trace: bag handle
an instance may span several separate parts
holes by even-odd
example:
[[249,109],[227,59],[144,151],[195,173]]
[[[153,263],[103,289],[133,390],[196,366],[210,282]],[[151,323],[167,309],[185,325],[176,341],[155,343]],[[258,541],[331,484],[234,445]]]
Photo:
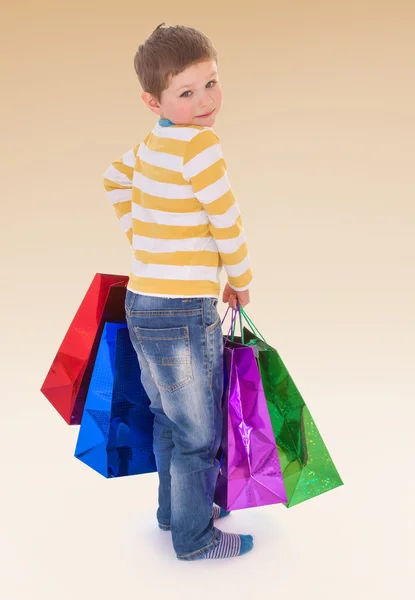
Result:
[[[225,342],[229,340],[229,337],[232,333],[231,340],[233,341],[235,336],[236,322],[236,317],[239,313],[240,330],[241,332],[242,344],[244,344],[244,337],[242,323],[242,316],[240,310],[241,308],[237,302],[237,310],[232,309],[231,324],[227,336],[225,336]],[[230,309],[230,305],[228,307],[222,321],[222,326]]]
[[[264,337],[257,328],[247,314],[243,308],[237,302],[237,310],[232,309],[231,325],[229,329],[228,334],[224,340],[227,341],[232,333],[231,339],[234,340],[236,324],[236,319],[237,313],[239,316],[240,330],[241,332],[242,344],[244,344],[244,335],[243,330],[242,319],[244,319],[253,333],[267,343]],[[230,305],[228,307],[222,321],[222,326],[230,309]]]
[[260,332],[256,326],[254,324],[242,307],[241,306],[240,311],[240,312],[243,317],[255,334],[261,338],[265,343],[267,343],[264,337]]

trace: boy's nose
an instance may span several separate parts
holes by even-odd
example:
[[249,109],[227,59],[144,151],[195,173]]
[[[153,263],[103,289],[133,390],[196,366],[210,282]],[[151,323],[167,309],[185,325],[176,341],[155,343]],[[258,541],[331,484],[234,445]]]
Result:
[[208,107],[213,104],[213,99],[209,96],[204,96],[200,99],[199,103],[199,107],[201,108]]

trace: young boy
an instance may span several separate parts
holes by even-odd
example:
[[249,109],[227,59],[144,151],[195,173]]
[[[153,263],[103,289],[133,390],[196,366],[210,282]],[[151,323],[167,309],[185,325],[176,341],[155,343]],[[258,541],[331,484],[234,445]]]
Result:
[[143,90],[142,100],[160,118],[151,132],[139,143],[108,168],[104,176],[105,189],[132,247],[133,256],[126,297],[126,317],[132,343],[137,353],[143,385],[150,399],[154,420],[154,450],[159,478],[159,506],[156,518],[161,529],[170,530],[177,558],[187,560],[224,558],[238,556],[253,549],[253,536],[224,533],[214,526],[214,519],[229,514],[212,503],[219,470],[217,456],[222,434],[221,404],[223,391],[223,343],[221,321],[217,309],[220,287],[219,276],[223,265],[229,278],[222,299],[235,309],[238,303],[244,307],[249,301],[249,286],[252,276],[241,216],[229,183],[219,140],[212,128],[221,109],[222,92],[218,77],[217,55],[209,40],[197,30],[185,26],[165,27],[163,22],[138,49],[133,63]]

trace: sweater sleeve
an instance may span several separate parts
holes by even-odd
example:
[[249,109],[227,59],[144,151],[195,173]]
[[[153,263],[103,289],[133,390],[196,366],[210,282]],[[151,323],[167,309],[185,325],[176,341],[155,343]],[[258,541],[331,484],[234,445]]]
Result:
[[244,229],[238,204],[234,196],[230,185],[219,139],[212,129],[203,129],[190,140],[183,160],[183,178],[189,182],[196,197],[202,205],[208,215],[210,232],[217,244],[222,263],[227,273],[229,285],[235,290],[240,291],[247,290],[253,277]]
[[132,186],[135,163],[138,145],[130,150],[120,158],[113,162],[104,173],[104,186],[107,196],[114,208],[116,215],[120,222],[121,226],[132,246]]

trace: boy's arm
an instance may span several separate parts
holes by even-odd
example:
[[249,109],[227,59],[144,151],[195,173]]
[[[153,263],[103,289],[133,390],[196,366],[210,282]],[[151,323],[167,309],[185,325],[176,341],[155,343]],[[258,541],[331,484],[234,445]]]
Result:
[[116,214],[129,241],[132,245],[132,187],[133,176],[138,145],[130,150],[120,158],[112,163],[104,173],[104,185],[107,195],[113,206]]
[[235,290],[240,291],[247,290],[253,277],[243,224],[239,208],[231,189],[226,170],[226,164],[223,157],[219,139],[211,129],[205,129],[198,134],[189,142],[184,159],[183,170],[183,177],[191,183],[194,194],[207,212],[210,223],[210,231],[217,244],[223,265],[227,273],[229,285]]

